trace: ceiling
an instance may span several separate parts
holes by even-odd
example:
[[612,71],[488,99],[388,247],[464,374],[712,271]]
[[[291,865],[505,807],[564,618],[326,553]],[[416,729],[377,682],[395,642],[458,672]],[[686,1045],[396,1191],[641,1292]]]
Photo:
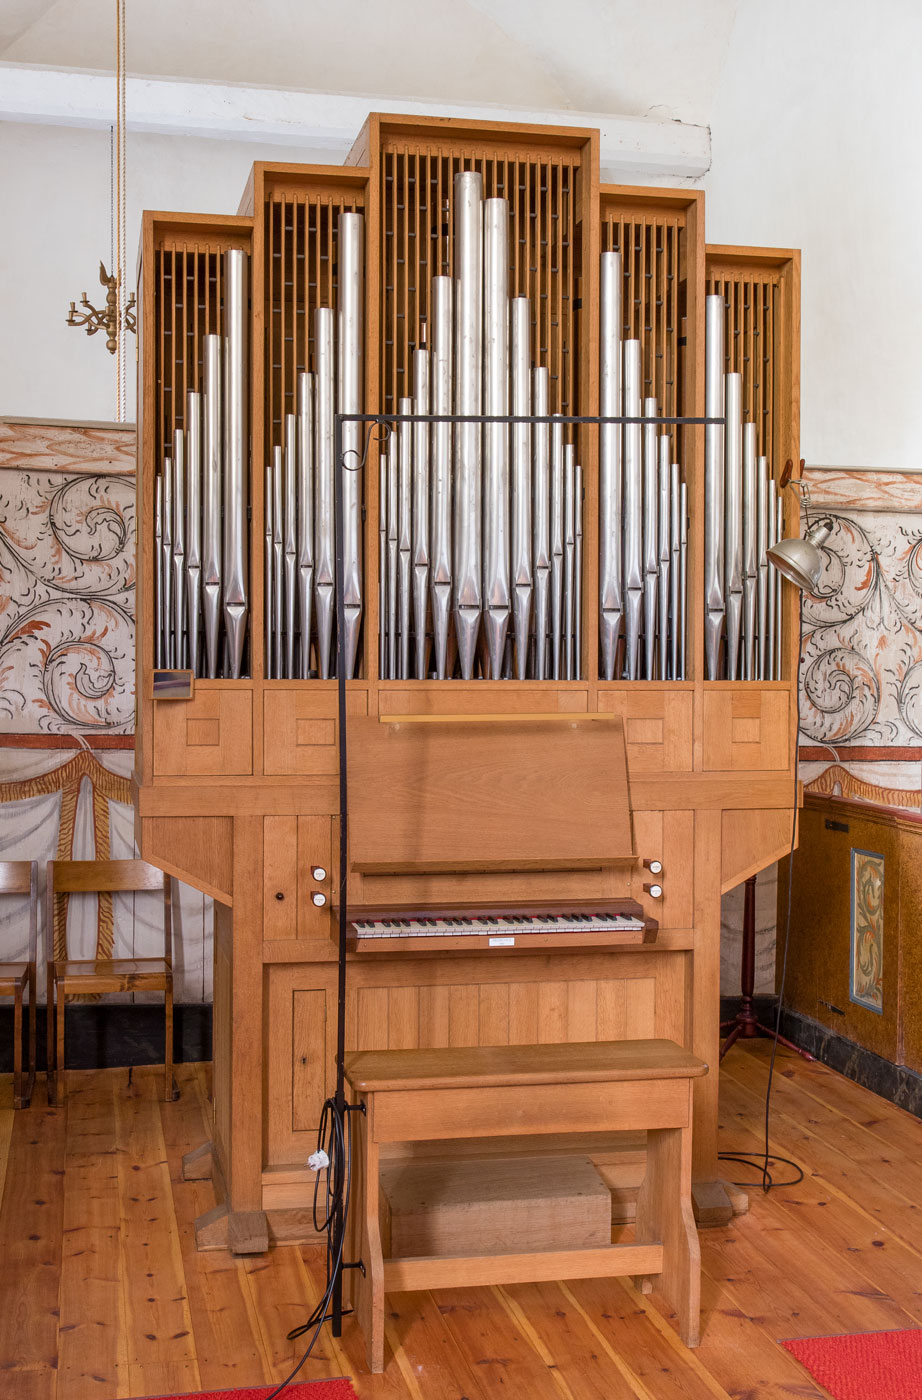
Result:
[[[333,0],[168,0],[128,5],[127,68],[132,74],[359,95],[414,98],[657,117],[706,124],[727,51],[739,0]],[[114,67],[116,0],[2,0],[0,7],[0,60],[54,67],[106,70]]]

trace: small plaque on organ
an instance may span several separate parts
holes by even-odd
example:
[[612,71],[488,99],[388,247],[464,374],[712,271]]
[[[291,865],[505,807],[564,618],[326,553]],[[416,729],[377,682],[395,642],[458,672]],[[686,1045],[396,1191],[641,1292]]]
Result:
[[194,673],[187,669],[176,670],[154,669],[152,676],[152,694],[154,700],[192,700],[194,685]]

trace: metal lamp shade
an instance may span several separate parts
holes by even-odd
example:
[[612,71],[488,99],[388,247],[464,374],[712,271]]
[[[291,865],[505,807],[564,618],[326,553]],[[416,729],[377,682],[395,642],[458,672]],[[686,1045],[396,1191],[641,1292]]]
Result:
[[767,551],[767,557],[781,574],[798,588],[809,593],[815,593],[819,585],[824,562],[819,548],[830,536],[833,522],[825,519],[812,524],[803,538],[789,538],[781,540]]

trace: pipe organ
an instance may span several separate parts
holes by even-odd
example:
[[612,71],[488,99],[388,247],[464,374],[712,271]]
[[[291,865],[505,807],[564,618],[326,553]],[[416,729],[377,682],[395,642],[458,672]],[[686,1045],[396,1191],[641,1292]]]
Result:
[[[142,855],[215,897],[214,1138],[202,1157],[218,1184],[219,1205],[198,1223],[201,1247],[256,1248],[268,1238],[309,1238],[312,1178],[307,1166],[321,1105],[332,1084],[336,1008],[335,867],[338,831],[334,474],[341,469],[350,808],[348,1037],[360,1049],[666,1036],[717,1066],[720,895],[787,849],[793,749],[794,604],[765,566],[765,550],[785,527],[777,484],[787,458],[798,459],[798,254],[705,246],[701,193],[599,185],[597,132],[371,115],[343,167],[257,163],[236,216],[146,213],[140,254],[138,716],[134,801]],[[716,1167],[716,1073],[696,1083],[694,1196],[700,1221],[726,1221],[732,1203]],[[618,1196],[640,1179],[643,1140],[596,1142],[593,1159]],[[333,460],[336,413],[400,415],[397,424],[344,424],[342,462]],[[510,1156],[546,1150],[540,1142],[509,1137]],[[477,415],[527,420],[479,424],[447,421]],[[189,673],[184,689],[160,683],[173,671]]]

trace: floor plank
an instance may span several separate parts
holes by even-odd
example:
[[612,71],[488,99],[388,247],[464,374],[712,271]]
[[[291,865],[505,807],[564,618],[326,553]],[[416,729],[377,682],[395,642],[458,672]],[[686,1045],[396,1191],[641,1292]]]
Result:
[[[820,1332],[922,1326],[922,1124],[830,1071],[785,1053],[778,1056],[772,1127],[772,1146],[804,1165],[805,1181],[763,1195],[754,1189],[750,1214],[702,1235],[702,1345],[688,1353],[660,1305],[622,1281],[583,1281],[395,1295],[386,1304],[387,1367],[383,1376],[367,1375],[361,1336],[349,1317],[339,1340],[326,1327],[301,1374],[306,1380],[349,1374],[361,1400],[769,1400],[823,1400],[824,1393],[779,1344],[779,1338]],[[180,1101],[163,1104],[157,1070],[71,1072],[66,1107],[49,1110],[39,1089],[32,1109],[12,1112],[10,1077],[0,1078],[0,1259],[4,1260],[0,1323],[0,1394],[30,1400],[112,1400],[281,1380],[301,1354],[285,1334],[308,1316],[325,1287],[322,1248],[286,1246],[246,1260],[194,1250],[194,1220],[214,1203],[211,1183],[182,1181],[181,1156],[207,1139],[211,1114],[208,1067],[177,1066]],[[759,1151],[768,1045],[735,1047],[721,1080],[721,1144],[726,1150]]]

